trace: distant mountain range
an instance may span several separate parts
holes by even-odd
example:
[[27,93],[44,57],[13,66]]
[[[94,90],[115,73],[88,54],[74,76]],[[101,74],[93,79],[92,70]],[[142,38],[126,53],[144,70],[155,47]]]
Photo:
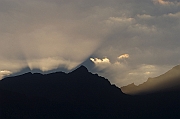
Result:
[[0,119],[61,119],[74,118],[83,119],[87,118],[92,119],[97,119],[101,118],[105,119],[110,118],[110,119],[117,118],[129,119],[142,118],[164,118],[180,118],[180,92],[176,90],[156,92],[150,94],[133,96],[123,93],[121,89],[112,84],[106,79],[90,72],[89,72],[85,66],[81,66],[73,71],[69,73],[57,72],[49,74],[27,73],[17,76],[4,78],[4,79],[0,81]]
[[151,93],[165,91],[180,90],[180,65],[177,65],[167,72],[159,76],[154,78],[150,78],[145,82],[139,85],[138,86],[133,83],[126,86],[121,87],[121,89],[124,93],[129,94],[140,94]]

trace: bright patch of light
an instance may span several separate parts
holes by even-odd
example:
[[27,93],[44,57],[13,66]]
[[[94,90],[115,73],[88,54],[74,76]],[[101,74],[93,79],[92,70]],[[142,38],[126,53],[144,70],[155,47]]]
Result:
[[90,60],[96,64],[99,63],[108,63],[109,65],[110,61],[108,58],[98,59],[100,58],[98,58],[90,58]]
[[7,70],[1,70],[0,73],[0,80],[6,76],[7,76],[11,74],[12,74],[12,72]]
[[122,54],[124,55],[120,55],[118,58],[118,59],[122,59],[129,58],[129,54]]

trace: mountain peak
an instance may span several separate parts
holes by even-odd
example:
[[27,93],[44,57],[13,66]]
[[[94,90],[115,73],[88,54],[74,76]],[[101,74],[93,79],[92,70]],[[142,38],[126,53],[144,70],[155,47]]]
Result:
[[88,71],[88,69],[83,65],[82,65],[75,70],[79,70]]
[[80,72],[78,73],[85,73],[89,72],[87,68],[85,66],[81,65],[81,66],[69,73],[77,72],[76,73]]

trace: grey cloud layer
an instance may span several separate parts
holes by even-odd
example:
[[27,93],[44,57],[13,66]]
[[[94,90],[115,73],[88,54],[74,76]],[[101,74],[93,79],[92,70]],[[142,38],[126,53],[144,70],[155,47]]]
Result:
[[[179,13],[180,15],[179,1],[164,1],[160,0],[134,2],[130,1],[123,5],[125,5],[127,9],[123,9],[124,14],[117,16],[112,16],[105,22],[108,24],[109,34],[105,43],[93,57],[105,58],[103,57],[109,58],[112,63],[111,65],[107,66],[107,68],[98,71],[103,75],[113,80],[111,81],[120,86],[130,84],[128,83],[134,82],[137,84],[141,83],[149,77],[157,76],[163,73],[175,65],[179,64],[179,49],[180,51],[179,45],[180,43],[179,38],[180,18]],[[120,61],[121,66],[116,65],[117,59],[118,56],[127,52],[130,56],[127,62]],[[99,64],[95,66],[100,68]]]
[[[98,10],[94,9],[90,6],[83,10],[83,4],[79,1],[76,2],[72,1],[65,2],[63,1],[45,1],[37,0],[39,1],[31,0],[33,1],[13,0],[2,0],[0,10],[1,27],[0,31],[1,39],[1,52],[0,50],[1,58],[0,56],[1,61],[6,60],[6,62],[14,62],[18,63],[19,60],[21,60],[21,65],[23,62],[31,68],[39,68],[43,70],[49,70],[57,67],[62,65],[69,69],[74,67],[81,63],[90,55],[91,55],[98,46],[103,40],[103,26],[98,21],[99,18],[97,14]],[[1,67],[2,70],[8,67]],[[11,70],[11,66],[9,66],[8,70]],[[50,64],[46,65],[49,62],[50,60]]]
[[[180,35],[179,33],[180,27],[180,0],[140,0],[136,1],[118,0],[66,0],[33,0],[29,1],[21,0],[0,0],[0,45],[1,49],[0,54],[0,61],[1,65],[0,70],[8,70],[12,72],[16,72],[27,66],[32,69],[37,68],[45,71],[62,67],[69,69],[73,68],[80,64],[89,57],[102,59],[106,57],[111,62],[102,68],[101,64],[95,64],[94,72],[98,72],[110,79],[114,83],[118,84],[119,86],[134,82],[138,83],[144,81],[147,77],[159,75],[172,66],[180,63],[179,57],[180,43],[179,39]],[[116,57],[124,54],[128,54],[129,58],[121,60]],[[153,66],[152,70],[149,66]]]

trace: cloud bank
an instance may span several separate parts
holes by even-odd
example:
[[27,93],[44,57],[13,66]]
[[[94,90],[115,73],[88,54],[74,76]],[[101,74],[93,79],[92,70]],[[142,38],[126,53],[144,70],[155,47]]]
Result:
[[[64,68],[71,70],[87,60],[96,66],[91,69],[95,72],[107,77],[111,82],[121,86],[134,82],[137,84],[147,80],[148,77],[154,77],[163,73],[175,65],[180,63],[179,45],[180,43],[179,37],[180,25],[180,0],[140,0],[136,1],[118,0],[93,0],[89,1],[85,0],[70,0],[66,1],[62,0],[33,0],[29,1],[19,0],[0,0],[0,48],[1,46],[0,55],[1,71],[9,71],[13,73],[17,72],[26,67],[28,67],[32,70],[37,69],[44,71],[60,68]],[[89,63],[86,67],[90,67]]]
[[11,70],[12,72],[16,72],[25,67],[29,67],[31,70],[35,69],[39,69],[43,71],[51,70],[59,67],[63,67],[69,70],[74,68],[80,64],[96,50],[103,40],[105,35],[105,31],[103,31],[103,25],[100,21],[101,17],[98,16],[98,7],[91,5],[86,7],[84,6],[88,4],[84,1],[76,1],[78,2],[70,1],[66,2],[61,0],[59,1],[54,0],[50,1],[32,0],[33,1],[13,0],[1,0],[0,3],[0,37],[1,35],[0,44],[1,49],[0,54],[0,61],[1,65],[0,70]]
[[[105,21],[108,30],[109,30],[108,34],[107,39],[99,49],[92,55],[95,57],[100,57],[98,58],[106,57],[110,60],[111,64],[106,67],[101,68],[100,64],[95,64],[97,71],[102,75],[112,80],[110,81],[120,86],[126,85],[134,82],[137,85],[144,82],[150,77],[155,77],[162,74],[170,69],[174,66],[180,63],[179,51],[180,49],[179,45],[180,43],[178,39],[180,36],[178,32],[180,30],[180,26],[179,22],[180,18],[180,10],[179,5],[180,1],[174,0],[151,0],[149,1],[145,0],[143,1],[139,0],[138,2],[128,1],[121,1],[122,5],[116,4],[120,7],[114,7],[116,12],[122,12],[121,14],[109,16]],[[129,54],[127,55],[119,55],[121,54]]]

